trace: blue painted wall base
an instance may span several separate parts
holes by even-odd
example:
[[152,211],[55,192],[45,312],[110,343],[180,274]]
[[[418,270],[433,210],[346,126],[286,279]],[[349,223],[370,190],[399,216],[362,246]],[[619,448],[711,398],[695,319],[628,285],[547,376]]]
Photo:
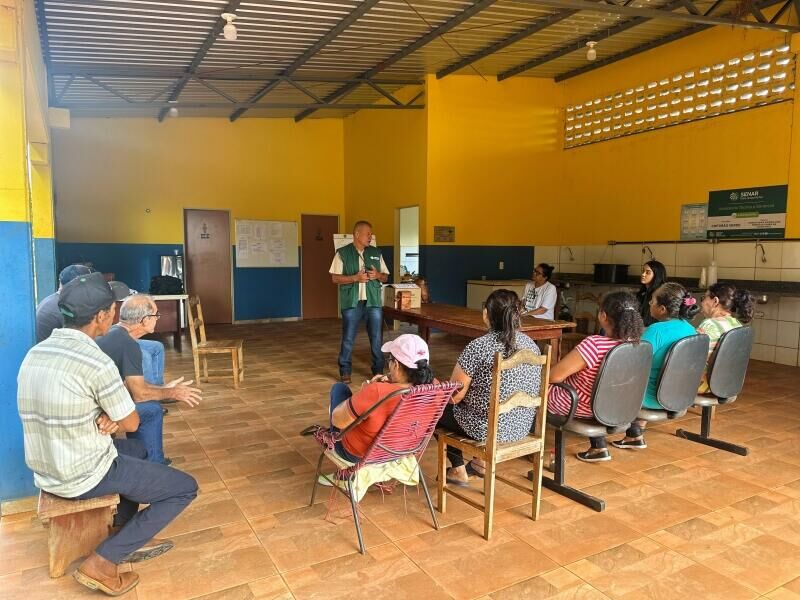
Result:
[[[426,277],[432,301],[463,306],[466,306],[466,281],[470,279],[481,279],[482,275],[489,279],[529,279],[533,270],[534,250],[533,246],[469,246],[447,245],[420,245],[420,263],[421,273]],[[504,269],[500,271],[499,266],[500,261],[504,262]]]
[[36,494],[32,474],[25,464],[22,428],[17,409],[17,376],[21,362],[35,341],[35,308],[31,225],[24,222],[0,222],[0,295],[12,301],[11,310],[0,311],[0,403],[0,500],[11,500]]

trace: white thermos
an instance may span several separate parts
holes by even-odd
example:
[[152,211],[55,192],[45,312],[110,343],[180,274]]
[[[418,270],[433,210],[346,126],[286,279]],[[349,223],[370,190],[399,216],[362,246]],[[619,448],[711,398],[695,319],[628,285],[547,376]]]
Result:
[[717,267],[716,263],[713,259],[708,267],[707,274],[707,279],[706,283],[707,287],[709,287],[717,283]]

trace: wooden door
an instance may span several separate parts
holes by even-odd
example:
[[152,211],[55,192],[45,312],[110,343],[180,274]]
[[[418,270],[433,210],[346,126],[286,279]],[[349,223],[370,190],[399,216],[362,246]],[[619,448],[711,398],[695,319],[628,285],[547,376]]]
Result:
[[301,228],[302,266],[301,270],[302,288],[302,315],[305,319],[338,317],[338,288],[331,281],[329,270],[334,253],[333,235],[338,232],[338,217],[321,215],[301,215]]
[[185,233],[185,267],[188,294],[198,296],[202,304],[205,323],[232,323],[231,265],[230,220],[228,211],[186,209],[184,213]]

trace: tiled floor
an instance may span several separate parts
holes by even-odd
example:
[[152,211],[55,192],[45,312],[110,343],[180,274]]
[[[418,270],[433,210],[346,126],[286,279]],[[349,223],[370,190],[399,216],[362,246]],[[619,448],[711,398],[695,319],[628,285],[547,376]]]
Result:
[[[370,492],[362,504],[367,555],[359,555],[349,507],[340,497],[329,511],[325,492],[314,506],[308,506],[313,468],[319,453],[313,440],[296,435],[305,425],[325,420],[328,390],[337,373],[338,321],[322,321],[211,329],[210,336],[245,337],[246,382],[237,393],[225,382],[206,386],[203,404],[194,410],[171,406],[165,432],[167,456],[198,479],[202,492],[193,505],[163,533],[177,543],[164,557],[136,565],[142,583],[126,597],[139,600],[325,598],[546,598],[550,599],[641,598],[768,598],[781,600],[800,596],[800,369],[753,361],[741,401],[718,411],[714,434],[750,446],[750,456],[737,456],[673,437],[675,422],[651,429],[646,452],[615,451],[610,463],[591,465],[568,461],[567,481],[607,500],[607,511],[599,514],[546,491],[540,521],[531,521],[527,495],[498,483],[494,537],[483,541],[481,513],[451,497],[440,531],[433,530],[421,495],[413,489],[391,495]],[[0,534],[0,599],[98,598],[67,577],[52,581],[47,577],[47,534],[32,512],[1,519]],[[434,335],[431,355],[439,376],[448,376],[464,338]],[[168,351],[168,376],[192,376],[191,355],[187,349],[182,355]],[[357,386],[369,373],[365,335],[361,334],[355,354]],[[524,475],[530,465],[521,459],[501,467]],[[430,482],[434,482],[435,449],[423,461]],[[697,430],[699,418],[689,414],[680,426]],[[578,438],[570,440],[573,450],[584,445]]]

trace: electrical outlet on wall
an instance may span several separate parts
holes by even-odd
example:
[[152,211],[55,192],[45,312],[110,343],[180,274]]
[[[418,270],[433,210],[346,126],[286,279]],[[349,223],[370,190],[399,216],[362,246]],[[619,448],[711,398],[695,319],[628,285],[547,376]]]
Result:
[[498,265],[499,269],[500,270],[504,270],[504,261],[500,261]]

